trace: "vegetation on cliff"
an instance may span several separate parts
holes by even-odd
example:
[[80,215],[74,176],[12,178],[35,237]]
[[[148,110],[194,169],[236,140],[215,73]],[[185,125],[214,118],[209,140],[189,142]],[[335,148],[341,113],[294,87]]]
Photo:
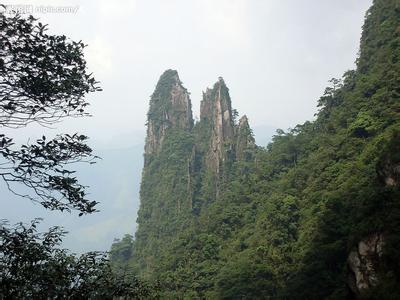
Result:
[[[127,267],[145,278],[159,282],[164,297],[183,299],[340,299],[347,298],[395,299],[400,297],[399,281],[400,277],[400,192],[399,187],[400,163],[400,4],[397,0],[375,0],[366,16],[356,70],[347,71],[341,79],[333,79],[319,102],[315,120],[297,126],[285,132],[280,129],[266,148],[255,146],[252,142],[250,126],[236,123],[228,91],[221,78],[211,90],[205,91],[200,121],[191,128],[182,126],[166,128],[161,150],[143,170],[138,229],[134,240],[126,238],[113,246],[115,270]],[[116,249],[128,248],[131,254],[121,259]],[[162,97],[171,97],[170,85],[166,84]]]

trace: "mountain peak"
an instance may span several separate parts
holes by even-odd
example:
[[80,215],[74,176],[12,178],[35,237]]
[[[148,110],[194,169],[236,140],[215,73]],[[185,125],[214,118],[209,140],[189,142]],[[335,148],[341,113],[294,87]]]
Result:
[[169,69],[162,74],[150,99],[150,106],[148,114],[147,129],[147,134],[145,148],[145,154],[148,155],[159,152],[166,133],[171,129],[177,129],[186,131],[190,131],[193,126],[192,106],[188,91],[183,86],[179,78],[178,72],[175,70]]

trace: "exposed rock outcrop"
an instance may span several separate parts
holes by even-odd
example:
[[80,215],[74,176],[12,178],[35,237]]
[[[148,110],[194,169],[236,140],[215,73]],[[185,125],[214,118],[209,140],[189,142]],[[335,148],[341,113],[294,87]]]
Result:
[[225,84],[224,80],[220,77],[218,81],[212,89],[207,89],[205,93],[203,93],[203,99],[201,103],[200,122],[204,122],[210,127],[210,134],[209,149],[206,158],[206,164],[208,168],[214,171],[216,175],[220,175],[222,170],[221,167],[228,157],[229,153],[233,152],[235,127],[232,113],[231,100],[229,95],[229,91]]
[[191,103],[188,92],[183,86],[176,70],[167,70],[161,75],[150,101],[150,108],[148,113],[147,132],[145,147],[145,166],[157,155],[162,152],[163,143],[169,131],[178,130],[188,133],[196,140],[192,148],[180,156],[188,155],[187,168],[187,182],[188,198],[192,199],[193,192],[196,188],[194,177],[203,171],[211,176],[215,184],[215,188],[210,194],[212,198],[219,195],[221,184],[226,180],[229,166],[233,164],[235,160],[249,160],[249,150],[255,147],[255,141],[247,117],[243,116],[237,125],[235,120],[236,114],[232,108],[229,90],[221,76],[212,88],[208,88],[203,94],[200,110],[200,121],[193,130],[194,126]]
[[380,178],[383,182],[385,186],[397,186],[399,182],[400,176],[400,163],[397,161],[392,161],[392,160],[388,158],[382,164],[379,168],[378,174]]
[[176,128],[189,131],[193,128],[193,121],[190,97],[188,92],[183,86],[179,78],[177,71],[173,70],[167,70],[161,75],[150,101],[150,108],[148,114],[148,122],[147,135],[145,145],[145,156],[156,153],[160,150],[163,141],[168,129]]
[[236,160],[246,160],[251,158],[250,150],[256,147],[254,138],[246,115],[242,117],[237,125],[235,118],[237,114],[232,108],[229,90],[221,76],[211,89],[207,88],[206,92],[203,93],[203,98],[201,102],[200,119],[199,128],[201,128],[202,141],[203,145],[195,145],[204,158],[205,168],[214,176],[215,188],[215,195],[217,198],[221,190],[221,183],[225,182],[229,176],[227,171],[233,164]]
[[375,233],[360,241],[355,249],[348,255],[348,264],[349,270],[348,285],[356,297],[362,299],[369,290],[377,285],[379,281],[378,272],[381,258],[383,254],[384,238],[383,234],[379,233]]

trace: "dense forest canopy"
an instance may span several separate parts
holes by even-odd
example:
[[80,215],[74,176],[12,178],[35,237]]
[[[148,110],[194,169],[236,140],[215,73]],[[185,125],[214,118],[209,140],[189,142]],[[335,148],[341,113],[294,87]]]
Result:
[[151,98],[141,191],[141,205],[137,221],[138,229],[134,238],[130,234],[112,245],[111,252],[114,270],[131,270],[143,278],[159,283],[163,298],[180,299],[342,299],[347,298],[396,299],[400,297],[399,281],[400,277],[400,193],[399,189],[400,161],[400,2],[396,0],[376,0],[366,15],[356,69],[345,72],[341,79],[333,79],[319,101],[315,120],[298,125],[287,131],[279,130],[268,147],[255,146],[250,124],[245,116],[238,121],[236,111],[232,108],[228,89],[222,77],[202,95],[200,122],[193,123],[190,98],[176,71],[168,70],[162,75]]

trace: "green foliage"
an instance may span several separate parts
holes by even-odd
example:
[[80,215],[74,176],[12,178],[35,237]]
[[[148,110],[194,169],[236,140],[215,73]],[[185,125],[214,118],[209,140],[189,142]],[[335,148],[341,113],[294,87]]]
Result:
[[133,236],[126,234],[121,240],[117,239],[114,241],[109,252],[110,259],[113,263],[112,267],[116,273],[125,273],[127,269],[127,264],[129,260],[132,255],[133,245]]
[[[72,41],[63,36],[47,34],[47,27],[31,16],[25,17],[19,14],[0,12],[0,19],[0,96],[0,128],[22,128],[34,123],[46,126],[51,126],[66,117],[77,117],[89,115],[85,111],[88,104],[85,99],[86,94],[101,90],[92,75],[88,73],[83,53],[85,46],[83,42]],[[79,183],[68,166],[77,162],[93,162],[92,149],[85,143],[88,137],[77,134],[65,134],[48,141],[45,136],[32,144],[21,145],[18,150],[12,137],[0,132],[0,179],[4,181],[10,191],[16,193],[16,184],[22,185],[29,191],[22,196],[40,204],[46,208],[53,210],[67,211],[76,210],[81,214],[94,213],[97,202],[86,199],[85,187]]]
[[[5,6],[0,4],[0,128],[19,128],[35,123],[40,125],[51,126],[66,117],[76,117],[88,115],[85,111],[88,104],[84,98],[87,93],[100,90],[94,78],[87,72],[86,63],[83,55],[84,43],[72,41],[63,36],[47,34],[47,27],[31,16],[4,12]],[[20,224],[10,227],[7,221],[0,220],[0,299],[115,299],[115,297],[129,297],[129,299],[140,299],[149,298],[153,289],[134,275],[113,273],[107,253],[90,252],[78,256],[60,248],[60,244],[65,233],[60,227],[54,227],[43,233],[37,231],[38,220],[33,221],[30,225]],[[50,140],[44,136],[34,142],[23,145],[16,149],[13,138],[0,133],[0,178],[7,186],[10,192],[39,203],[46,209],[64,211],[78,211],[79,215],[94,213],[97,202],[86,199],[86,187],[79,183],[70,167],[73,163],[82,162],[93,163],[92,149],[85,144],[87,137],[79,134],[70,134],[58,135]],[[26,194],[17,194],[12,184],[21,184],[28,190]],[[2,198],[7,193],[1,191]],[[125,257],[131,255],[125,252]]]
[[349,130],[352,135],[356,137],[367,137],[372,135],[378,130],[378,126],[376,121],[366,112],[364,111],[360,111],[357,116],[354,122],[349,126]]
[[117,275],[111,270],[107,254],[99,252],[90,252],[77,256],[59,247],[64,233],[61,228],[56,227],[50,228],[48,232],[42,233],[37,232],[37,226],[40,220],[35,220],[29,226],[21,223],[13,227],[4,222],[0,223],[0,297],[6,299],[113,299],[118,296],[129,297],[133,299],[148,299],[153,293],[154,289],[137,278],[126,274]]
[[[342,79],[333,79],[319,102],[319,109],[315,121],[307,122],[285,132],[279,129],[268,147],[249,149],[251,159],[230,159],[222,166],[225,180],[218,188],[219,197],[215,197],[216,178],[203,161],[208,150],[211,124],[202,119],[190,132],[175,132],[165,139],[162,152],[144,169],[141,196],[142,201],[138,219],[139,227],[133,246],[133,254],[129,264],[138,274],[160,282],[163,297],[181,299],[340,299],[356,297],[349,289],[347,258],[350,252],[362,239],[372,233],[382,233],[385,237],[383,257],[377,260],[378,284],[367,292],[371,299],[400,299],[400,292],[397,284],[400,280],[400,193],[399,189],[400,143],[400,80],[400,6],[397,0],[375,0],[366,18],[356,70],[346,72]],[[229,92],[224,85],[223,93]]]

